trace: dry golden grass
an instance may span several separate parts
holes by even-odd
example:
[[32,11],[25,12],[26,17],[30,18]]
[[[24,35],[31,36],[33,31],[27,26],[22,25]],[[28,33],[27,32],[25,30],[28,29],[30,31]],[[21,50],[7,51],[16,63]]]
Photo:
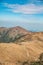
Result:
[[[2,63],[4,65],[4,64],[7,65],[21,65],[23,62],[28,61],[34,61],[35,60],[36,61],[41,53],[43,53],[43,43],[34,41],[30,42],[22,42],[18,44],[11,43],[7,44],[9,43],[0,43],[0,63]],[[21,44],[21,45],[20,46],[20,44]]]

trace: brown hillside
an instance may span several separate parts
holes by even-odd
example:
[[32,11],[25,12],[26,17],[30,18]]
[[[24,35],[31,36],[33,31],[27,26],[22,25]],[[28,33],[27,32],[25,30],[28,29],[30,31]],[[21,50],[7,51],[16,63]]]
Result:
[[[10,65],[10,64],[13,65],[11,64],[16,65],[21,65],[23,62],[28,61],[34,61],[38,60],[39,57],[42,52],[43,54],[43,43],[39,42],[31,41],[33,42],[23,42],[19,43],[19,46],[18,44],[10,43],[11,44],[4,43],[0,44],[0,63],[5,63],[5,65]],[[20,45],[21,44],[23,45]],[[7,64],[7,63],[8,63],[9,64]]]
[[32,41],[39,41],[43,42],[43,32],[32,32],[28,31],[25,29],[21,27],[17,26],[16,27],[8,28],[0,27],[0,42],[16,42],[14,41],[19,42]]

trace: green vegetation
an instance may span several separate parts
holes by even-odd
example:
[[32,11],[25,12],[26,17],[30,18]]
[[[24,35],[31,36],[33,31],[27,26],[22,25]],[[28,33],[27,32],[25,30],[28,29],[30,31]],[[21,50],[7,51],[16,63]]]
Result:
[[41,53],[39,59],[39,61],[33,62],[32,61],[31,65],[43,65],[43,53]]
[[22,34],[18,34],[15,36],[14,34],[14,38],[9,36],[9,34],[7,34],[4,30],[3,33],[0,33],[0,42],[8,43],[11,42],[15,42],[19,40],[19,39],[25,35]]
[[22,62],[22,65],[43,65],[43,53],[41,53],[39,59],[39,61],[36,61],[32,62],[26,61]]

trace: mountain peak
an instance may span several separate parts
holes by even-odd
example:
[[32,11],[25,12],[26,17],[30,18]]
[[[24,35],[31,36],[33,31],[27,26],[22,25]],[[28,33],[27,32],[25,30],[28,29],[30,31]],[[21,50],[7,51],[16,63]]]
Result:
[[[0,27],[0,42],[8,42],[15,41],[16,38],[16,40],[19,39],[19,40],[21,39],[24,40],[22,39],[29,40],[36,40],[43,41],[43,32],[37,32],[39,33],[35,32],[35,33],[27,31],[27,30],[19,26],[15,26],[17,27],[8,28]],[[40,39],[40,37],[41,37],[41,38]]]

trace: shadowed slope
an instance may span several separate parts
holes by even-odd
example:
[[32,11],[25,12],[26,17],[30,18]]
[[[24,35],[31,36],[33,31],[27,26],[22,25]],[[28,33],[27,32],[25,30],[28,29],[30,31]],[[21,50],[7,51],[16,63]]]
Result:
[[43,32],[32,32],[28,31],[21,27],[17,26],[16,27],[8,28],[1,27],[0,30],[0,42],[6,42],[4,43],[9,42],[19,42],[30,41],[34,41],[34,40],[43,42]]

